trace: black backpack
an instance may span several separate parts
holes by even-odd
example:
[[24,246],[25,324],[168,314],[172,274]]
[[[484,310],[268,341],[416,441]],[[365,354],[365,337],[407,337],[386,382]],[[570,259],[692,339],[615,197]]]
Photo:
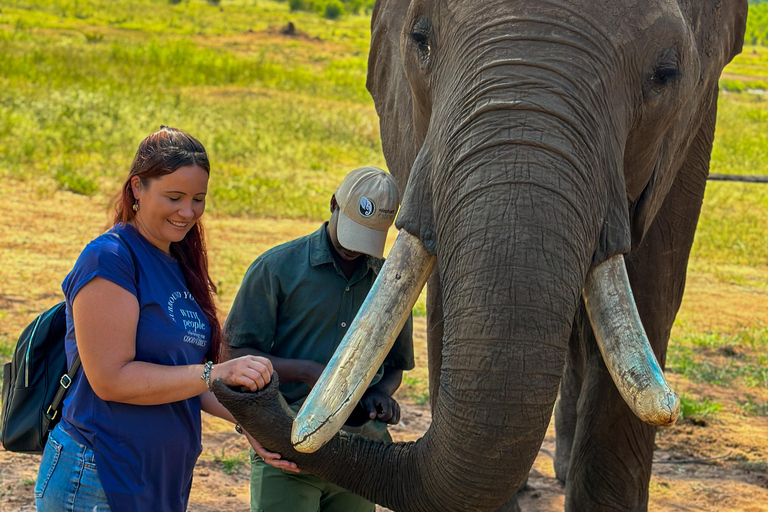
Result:
[[11,361],[3,366],[2,411],[0,418],[0,440],[7,451],[42,454],[49,432],[60,421],[61,403],[75,373],[81,364],[78,354],[68,372],[64,346],[66,331],[65,302],[61,302],[39,316],[24,329],[18,341]]
[[[45,446],[49,433],[60,420],[63,399],[80,365],[79,352],[71,367],[67,368],[65,349],[66,323],[65,302],[60,302],[39,316],[25,328],[18,340],[12,360],[3,366],[2,408],[0,415],[0,441],[6,450],[15,452],[41,454]],[[135,264],[136,258],[131,247],[116,233],[112,233],[126,245],[134,262],[135,282],[139,282],[138,268]]]

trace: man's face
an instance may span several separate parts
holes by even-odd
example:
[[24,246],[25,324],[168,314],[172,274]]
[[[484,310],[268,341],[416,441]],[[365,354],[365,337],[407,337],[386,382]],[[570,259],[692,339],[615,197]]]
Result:
[[[343,260],[351,262],[364,255],[362,253],[348,250],[341,245],[338,239],[337,231],[338,219],[340,211],[337,204],[333,210],[332,216],[329,222],[329,237],[332,245],[337,255],[343,259]],[[335,199],[331,207],[333,208],[335,204]]]

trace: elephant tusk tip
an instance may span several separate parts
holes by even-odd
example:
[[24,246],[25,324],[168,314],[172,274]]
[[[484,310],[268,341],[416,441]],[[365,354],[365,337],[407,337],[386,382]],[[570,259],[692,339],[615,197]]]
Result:
[[680,400],[676,393],[669,390],[661,400],[659,406],[644,420],[649,424],[660,427],[666,427],[673,426],[676,422],[679,416],[680,408]]
[[668,410],[667,421],[659,426],[673,426],[676,422],[679,416],[680,408],[680,400],[678,396],[673,391],[667,396],[668,402]]
[[292,444],[295,450],[302,453],[313,453],[325,444],[328,439],[321,439],[322,435],[321,429],[322,425],[316,423],[314,414],[310,418],[305,418],[300,415],[294,419],[292,428],[291,439]]

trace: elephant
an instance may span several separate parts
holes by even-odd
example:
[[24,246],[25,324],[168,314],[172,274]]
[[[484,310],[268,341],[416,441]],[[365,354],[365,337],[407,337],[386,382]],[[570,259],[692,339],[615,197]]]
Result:
[[[688,259],[703,199],[715,129],[719,77],[725,65],[741,51],[747,12],[747,0],[464,0],[377,0],[373,13],[367,85],[378,113],[384,155],[403,197],[396,224],[401,233],[366,302],[336,354],[296,419],[285,411],[276,388],[279,377],[258,393],[243,392],[215,382],[213,391],[244,428],[267,447],[317,475],[396,511],[470,511],[515,510],[515,492],[525,481],[554,412],[556,428],[555,474],[565,485],[566,511],[647,511],[655,430],[676,420],[678,402],[662,373],[671,327],[682,300]],[[426,280],[431,425],[418,442],[386,444],[336,432],[360,394]]]

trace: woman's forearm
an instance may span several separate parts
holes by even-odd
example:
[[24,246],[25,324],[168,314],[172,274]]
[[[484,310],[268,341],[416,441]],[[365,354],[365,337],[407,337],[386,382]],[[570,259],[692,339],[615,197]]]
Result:
[[109,379],[102,379],[98,386],[92,385],[95,393],[103,400],[139,405],[156,405],[184,400],[201,394],[207,391],[206,381],[201,378],[205,369],[203,364],[179,366],[169,366],[137,361],[130,361],[111,373]]

